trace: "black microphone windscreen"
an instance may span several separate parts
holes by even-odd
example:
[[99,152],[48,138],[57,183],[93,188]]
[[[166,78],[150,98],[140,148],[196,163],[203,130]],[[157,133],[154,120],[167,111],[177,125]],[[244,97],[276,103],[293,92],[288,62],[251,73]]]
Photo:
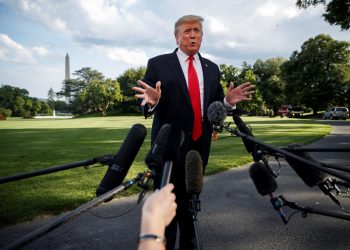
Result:
[[[312,187],[317,185],[327,178],[326,174],[315,168],[309,165],[286,156],[286,160],[288,163],[294,170],[307,186]],[[296,151],[295,150],[294,154],[304,158],[308,160],[316,162],[316,161],[308,152]],[[291,149],[304,146],[302,144],[294,143],[287,146],[289,147],[287,148]]]
[[154,170],[161,170],[163,166],[164,162],[164,151],[166,150],[167,142],[169,138],[169,135],[171,127],[170,124],[164,124],[159,131],[155,140],[152,147],[148,153],[145,159],[145,162],[149,169]]
[[192,150],[187,153],[186,157],[185,166],[185,175],[186,187],[187,193],[192,194],[197,194],[201,193],[203,185],[203,166],[202,159],[198,151]]
[[181,147],[184,141],[184,132],[182,131],[180,126],[178,122],[175,122],[170,125],[170,131],[168,136],[168,140],[164,154],[164,161],[174,161],[176,160],[179,153]]
[[252,180],[258,192],[263,196],[273,193],[277,188],[277,183],[275,179],[272,175],[271,173],[263,163],[259,162],[254,162],[251,166],[249,170],[249,173]]
[[[233,115],[232,115],[234,122],[239,130],[241,132],[249,136],[254,137],[254,136],[250,128],[244,123],[239,114],[238,110],[233,110]],[[242,139],[248,152],[253,152],[254,144],[248,141],[247,139],[243,138]]]
[[253,135],[251,129],[245,124],[241,118],[237,109],[233,111],[233,118],[234,122],[239,130],[240,131],[245,134],[253,137]]
[[113,163],[109,167],[101,182],[96,190],[96,195],[99,196],[107,192],[120,185],[123,181],[126,176],[128,171],[132,164],[147,134],[147,130],[144,125],[140,124],[134,124],[128,133],[117,154],[113,158]]
[[218,101],[215,101],[209,105],[207,112],[208,119],[211,124],[214,125],[218,126],[222,125],[226,118],[227,114],[227,112],[222,102]]

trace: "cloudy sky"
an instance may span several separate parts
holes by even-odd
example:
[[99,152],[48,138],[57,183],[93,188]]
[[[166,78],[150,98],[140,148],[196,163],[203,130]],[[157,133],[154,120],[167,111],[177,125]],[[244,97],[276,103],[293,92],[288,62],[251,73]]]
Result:
[[174,22],[183,15],[196,14],[204,17],[204,36],[201,50],[201,54],[219,64],[223,63],[240,67],[243,61],[253,64],[257,59],[266,59],[278,56],[287,58],[308,39],[322,33],[331,35],[334,39],[350,41],[350,32],[343,31],[337,26],[332,26],[324,21],[322,15],[324,8],[320,6],[302,10],[295,7],[296,0],[196,0],[40,0],[0,0],[0,83],[27,89],[32,97],[47,98],[48,90],[52,87],[56,92],[61,89],[65,74],[64,61],[67,52],[70,57],[71,73],[84,67],[90,67],[99,71],[107,77],[114,79],[124,72],[128,68],[146,65],[148,59],[156,55],[173,51],[176,47],[173,31]]

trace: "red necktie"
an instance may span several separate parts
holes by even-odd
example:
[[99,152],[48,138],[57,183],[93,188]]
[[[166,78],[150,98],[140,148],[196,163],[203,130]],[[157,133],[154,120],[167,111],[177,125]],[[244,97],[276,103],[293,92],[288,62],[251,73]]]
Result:
[[192,135],[192,138],[195,142],[202,134],[202,122],[200,94],[198,77],[197,76],[193,63],[194,58],[191,54],[188,59],[189,62],[188,67],[188,84],[189,92],[191,100],[194,116]]

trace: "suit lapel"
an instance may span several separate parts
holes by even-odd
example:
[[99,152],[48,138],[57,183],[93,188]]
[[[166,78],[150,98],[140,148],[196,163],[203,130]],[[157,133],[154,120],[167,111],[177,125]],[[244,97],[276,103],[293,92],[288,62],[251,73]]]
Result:
[[198,53],[201,63],[203,73],[204,87],[204,103],[203,107],[204,109],[203,114],[205,115],[207,111],[208,110],[206,110],[209,104],[209,93],[210,89],[209,84],[210,84],[208,80],[209,79],[209,69],[208,71],[209,66],[199,53]]
[[171,54],[170,55],[170,62],[171,68],[174,73],[175,77],[176,77],[184,94],[189,105],[191,105],[191,103],[188,89],[185,77],[183,72],[179,61],[176,53],[177,49]]

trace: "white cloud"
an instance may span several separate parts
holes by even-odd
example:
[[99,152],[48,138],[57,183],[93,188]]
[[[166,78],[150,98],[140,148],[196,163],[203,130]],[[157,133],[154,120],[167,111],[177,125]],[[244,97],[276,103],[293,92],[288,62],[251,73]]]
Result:
[[287,18],[288,19],[293,18],[299,15],[302,12],[294,5],[286,5],[285,1],[270,1],[272,0],[264,2],[261,6],[260,5],[256,11],[256,13],[260,16],[268,18],[279,19],[283,19]]
[[46,56],[52,53],[51,52],[51,51],[47,48],[43,46],[34,46],[33,48],[32,46],[32,50],[37,54],[41,56]]
[[31,64],[36,62],[35,61],[30,50],[25,48],[20,44],[11,39],[10,37],[5,34],[0,33],[0,58],[5,61],[15,62],[20,63],[27,63]]
[[[65,5],[60,5],[60,3],[46,0],[39,0],[35,1],[27,0],[23,0],[18,3],[20,8],[29,16],[35,20],[40,22],[45,25],[57,31],[65,33],[70,33],[67,27],[67,23],[64,20],[64,18],[57,16],[57,12],[65,8]],[[12,3],[15,4],[17,3]],[[74,10],[69,10],[72,11]]]
[[210,17],[209,20],[209,30],[210,32],[215,34],[218,33],[225,33],[229,31],[229,28],[227,27],[221,22],[215,18],[214,17]]
[[138,49],[133,49],[129,50],[124,48],[112,47],[105,47],[99,46],[100,50],[109,58],[115,61],[117,61],[125,63],[129,65],[136,65],[138,66],[147,64],[148,58],[144,51],[142,51]]
[[85,13],[88,19],[95,23],[100,24],[104,24],[113,23],[117,21],[120,15],[116,6],[111,5],[107,2],[102,0],[98,0],[96,1],[79,1],[78,4]]
[[227,41],[227,43],[228,47],[233,48],[238,46],[238,43],[234,41]]

